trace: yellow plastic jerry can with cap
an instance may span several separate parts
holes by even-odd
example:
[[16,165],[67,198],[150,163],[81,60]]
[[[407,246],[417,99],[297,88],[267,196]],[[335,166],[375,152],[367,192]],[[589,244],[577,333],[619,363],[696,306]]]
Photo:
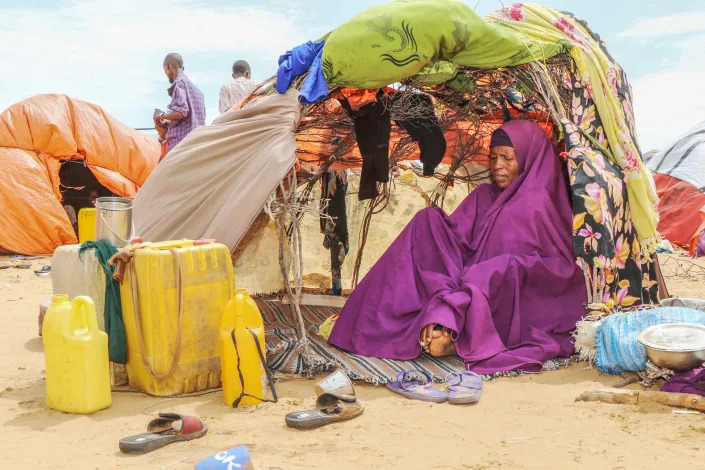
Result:
[[267,376],[265,368],[266,358],[265,334],[262,317],[256,303],[245,291],[237,290],[226,307],[222,318],[220,339],[221,351],[221,377],[224,401],[228,406],[232,406],[240,398],[238,405],[257,404],[266,400]]
[[94,303],[91,298],[86,296],[79,296],[70,301],[67,295],[55,295],[45,314],[42,330],[42,336],[45,352],[46,386],[46,403],[49,408],[70,413],[89,414],[111,406],[111,394],[108,343],[108,335],[98,329]]

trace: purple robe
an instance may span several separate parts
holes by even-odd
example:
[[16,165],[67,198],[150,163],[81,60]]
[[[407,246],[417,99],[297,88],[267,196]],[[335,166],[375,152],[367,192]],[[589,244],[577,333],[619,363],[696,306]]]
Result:
[[663,384],[660,390],[665,392],[686,393],[699,395],[705,397],[705,368],[700,368],[685,372],[676,374]]
[[520,369],[527,372],[540,372],[544,361],[558,356],[567,357],[573,352],[572,331],[585,312],[586,290],[583,274],[576,264],[572,248],[572,213],[567,180],[559,159],[542,129],[528,121],[510,121],[502,126],[512,140],[519,166],[518,178],[503,191],[492,184],[481,185],[470,194],[450,216],[435,208],[424,209],[417,214],[356,288],[344,307],[329,339],[330,344],[361,355],[402,360],[411,360],[422,353],[418,338],[423,327],[434,322],[450,329],[457,353],[471,370],[480,373],[491,373]]

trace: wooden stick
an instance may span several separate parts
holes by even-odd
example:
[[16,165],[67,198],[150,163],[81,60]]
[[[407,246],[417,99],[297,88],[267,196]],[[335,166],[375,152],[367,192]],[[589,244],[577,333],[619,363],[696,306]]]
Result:
[[617,404],[631,404],[636,405],[638,402],[638,391],[618,389],[611,388],[609,389],[600,389],[584,392],[575,399],[578,401],[599,402]]
[[705,411],[705,398],[695,394],[675,393],[656,391],[648,391],[628,390],[609,388],[607,389],[599,389],[585,392],[576,398],[576,401],[599,402],[617,404],[630,404],[635,405],[645,403],[658,403],[667,406]]

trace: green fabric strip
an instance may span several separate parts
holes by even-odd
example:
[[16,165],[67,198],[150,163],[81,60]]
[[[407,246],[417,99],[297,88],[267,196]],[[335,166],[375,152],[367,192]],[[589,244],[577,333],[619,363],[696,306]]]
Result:
[[126,364],[127,360],[127,355],[124,324],[123,325],[120,291],[120,284],[112,278],[116,266],[110,266],[107,261],[118,251],[112,244],[101,241],[95,242],[89,241],[83,243],[79,250],[79,258],[85,251],[95,249],[95,255],[103,269],[106,277],[105,304],[104,314],[105,322],[105,330],[108,336],[109,342],[109,355],[110,361],[122,364]]

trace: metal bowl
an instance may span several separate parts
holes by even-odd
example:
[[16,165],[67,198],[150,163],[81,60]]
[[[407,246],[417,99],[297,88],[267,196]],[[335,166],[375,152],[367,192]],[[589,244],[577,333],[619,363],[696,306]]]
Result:
[[702,366],[705,361],[705,326],[697,324],[681,323],[671,323],[651,326],[638,334],[637,339],[645,347],[648,357],[655,365],[679,372],[688,371]]
[[691,308],[705,311],[705,300],[698,299],[684,298],[680,298],[675,297],[671,298],[663,299],[659,302],[662,306],[673,307],[680,307]]

